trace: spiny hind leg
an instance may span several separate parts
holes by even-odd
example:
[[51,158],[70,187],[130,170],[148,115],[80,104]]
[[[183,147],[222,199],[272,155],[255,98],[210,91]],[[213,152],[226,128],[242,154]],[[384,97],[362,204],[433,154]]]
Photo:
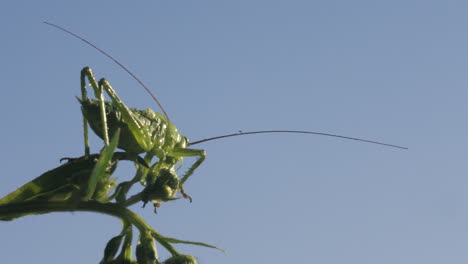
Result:
[[[93,88],[95,97],[99,103],[100,112],[100,116],[102,123],[102,135],[106,145],[110,144],[109,143],[108,127],[105,106],[105,100],[103,91],[106,91],[112,101],[113,106],[117,108],[122,115],[123,119],[128,126],[138,143],[145,151],[149,151],[153,146],[150,135],[145,130],[141,129],[144,125],[123,102],[118,96],[107,80],[103,78],[97,82],[92,71],[89,67],[85,67],[81,73],[81,78],[82,100],[89,100],[86,91],[86,79],[88,80],[91,87]],[[87,123],[84,122],[85,131],[87,131]],[[85,137],[87,137],[87,133],[85,133]]]
[[122,115],[122,119],[123,119],[141,148],[142,148],[147,152],[151,150],[154,146],[154,142],[151,137],[151,134],[146,130],[148,129],[143,129],[145,126],[143,122],[138,118],[132,110],[128,108],[120,98],[107,80],[101,79],[99,82],[99,86],[103,88],[111,99],[113,106],[119,110]]
[[[107,120],[105,108],[105,101],[103,93],[103,85],[100,83],[98,84],[90,67],[86,67],[82,69],[80,78],[81,82],[81,92],[82,100],[90,100],[87,96],[86,88],[87,84],[86,83],[86,79],[88,79],[89,83],[94,90],[94,94],[97,99],[99,103],[100,112],[100,116],[102,123],[102,133],[106,147],[109,145],[109,138],[108,133]],[[83,114],[83,125],[85,145],[85,155],[89,155],[89,150],[88,127],[88,122],[85,116]]]

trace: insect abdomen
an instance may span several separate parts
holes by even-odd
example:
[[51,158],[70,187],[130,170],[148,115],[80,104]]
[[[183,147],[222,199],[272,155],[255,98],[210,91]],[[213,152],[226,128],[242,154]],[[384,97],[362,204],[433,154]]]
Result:
[[[128,126],[122,119],[121,113],[109,102],[106,102],[106,113],[109,137],[113,137],[116,130],[119,128],[121,129],[120,138],[118,146],[119,148],[132,153],[141,153],[149,151],[144,149],[138,144],[138,143]],[[81,109],[83,114],[86,118],[92,130],[101,138],[103,138],[103,132],[98,101],[94,100],[86,100],[78,99],[82,105]],[[161,128],[161,120],[149,120],[145,117],[144,124],[150,124],[146,127],[152,130],[157,130],[156,136],[161,136],[163,132]],[[134,114],[139,118],[143,118],[139,110],[135,109],[131,109]]]

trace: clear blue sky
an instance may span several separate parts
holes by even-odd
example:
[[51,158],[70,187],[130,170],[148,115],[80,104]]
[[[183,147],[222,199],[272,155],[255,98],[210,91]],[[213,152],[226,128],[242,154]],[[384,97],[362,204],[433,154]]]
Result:
[[[0,153],[1,175],[0,196],[4,195],[42,173],[59,165],[60,157],[83,155],[80,108],[75,96],[79,94],[79,73],[83,66],[91,66],[98,77],[106,77],[130,107],[158,109],[142,88],[116,65],[80,41],[41,23],[45,20],[62,25],[87,38],[116,57],[142,79],[157,95],[182,133],[192,140],[233,132],[266,129],[298,129],[328,132],[403,145],[411,148],[406,151],[368,144],[323,137],[298,135],[269,135],[240,137],[199,145],[208,152],[207,160],[186,184],[187,191],[194,199],[192,205],[184,200],[164,204],[157,215],[137,205],[132,208],[162,233],[168,236],[211,243],[228,250],[228,254],[194,246],[179,247],[182,251],[196,256],[200,263],[284,263],[359,264],[468,263],[468,124],[468,28],[467,3],[462,1],[241,1],[161,1],[44,1],[7,1],[0,10],[0,49],[2,85],[0,100],[2,149]],[[0,222],[0,251],[3,263],[97,263],[101,258],[105,243],[120,231],[120,221],[107,216],[85,213],[62,213],[28,217],[12,222]],[[115,174],[124,180],[131,176],[131,166],[127,164]],[[92,147],[95,152],[101,148],[101,141],[95,138]]]

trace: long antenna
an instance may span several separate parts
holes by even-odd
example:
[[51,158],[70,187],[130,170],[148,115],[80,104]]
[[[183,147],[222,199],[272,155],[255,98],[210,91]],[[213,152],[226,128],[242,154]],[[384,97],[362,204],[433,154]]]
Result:
[[89,45],[113,61],[125,71],[133,77],[150,95],[153,99],[158,105],[168,120],[169,122],[169,118],[167,113],[160,102],[159,101],[153,93],[146,87],[142,81],[122,64],[107,53],[103,50],[99,48],[89,41],[78,35],[62,27],[55,24],[44,21],[43,23],[59,29],[75,37]]
[[311,131],[289,130],[265,130],[263,131],[259,131],[241,132],[230,134],[219,136],[208,138],[190,143],[188,145],[194,145],[209,141],[215,140],[223,138],[239,136],[255,134],[272,133],[288,133],[305,134],[309,134],[325,136],[340,138],[349,140],[353,140],[363,142],[397,148],[402,149],[407,149],[409,148],[396,145],[390,144],[374,141],[363,139],[333,134],[318,132]]

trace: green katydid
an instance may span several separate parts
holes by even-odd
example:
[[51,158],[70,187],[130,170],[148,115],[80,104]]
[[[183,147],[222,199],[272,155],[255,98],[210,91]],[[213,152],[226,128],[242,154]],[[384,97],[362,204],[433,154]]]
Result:
[[[82,106],[85,141],[85,156],[75,159],[69,159],[68,163],[47,172],[4,197],[0,199],[0,207],[20,205],[30,202],[47,207],[42,201],[51,201],[51,205],[62,202],[66,203],[65,211],[71,211],[75,209],[102,212],[121,217],[124,221],[124,232],[110,242],[119,242],[124,236],[128,247],[123,246],[121,254],[126,255],[131,254],[131,233],[127,234],[127,225],[132,224],[140,229],[140,243],[137,247],[137,258],[154,263],[157,259],[153,238],[169,250],[172,256],[164,263],[197,263],[192,256],[182,255],[173,249],[170,243],[182,243],[213,247],[206,244],[163,237],[149,227],[126,208],[135,201],[152,202],[156,205],[163,201],[173,200],[179,190],[185,197],[191,199],[185,192],[183,186],[185,182],[205,159],[205,151],[188,147],[200,143],[223,138],[244,135],[266,133],[301,133],[327,136],[359,141],[405,149],[404,147],[368,140],[312,131],[278,130],[243,132],[209,138],[190,143],[187,138],[180,134],[157,100],[140,80],[117,61],[91,43],[69,31],[53,24],[47,23],[69,33],[92,46],[110,58],[131,75],[151,94],[161,108],[164,114],[156,113],[150,109],[142,110],[128,108],[117,95],[109,83],[104,78],[97,82],[90,68],[86,67],[81,71],[81,86],[82,96],[78,99]],[[136,176],[130,181],[121,183],[113,194],[108,193],[116,185],[110,177],[119,160],[132,160],[138,168]],[[105,145],[100,154],[90,154],[88,138],[88,124],[95,133],[104,140]],[[176,174],[176,167],[186,157],[199,157],[180,179]],[[126,191],[138,180],[146,186],[143,192],[125,200]],[[10,220],[29,214],[24,211],[7,211],[4,217],[0,217],[0,220]],[[103,263],[112,262],[119,245],[117,245],[108,256],[104,256]],[[96,99],[89,99],[86,94],[87,80],[93,89]],[[112,100],[104,101],[104,90]],[[117,146],[126,152],[114,152]],[[150,165],[155,155],[158,161]],[[139,157],[140,153],[145,153],[144,160]],[[108,203],[115,198],[118,203]],[[46,212],[41,209],[37,213]]]
[[[145,161],[150,164],[155,155],[159,160],[148,169],[140,166],[135,179],[141,181],[146,187],[140,197],[144,202],[151,201],[156,205],[161,201],[172,200],[177,191],[180,191],[185,198],[192,199],[185,192],[183,186],[185,182],[202,163],[205,159],[206,154],[204,150],[188,148],[190,146],[212,140],[229,137],[253,134],[268,133],[300,133],[327,136],[376,144],[403,149],[407,148],[395,145],[357,138],[319,132],[290,130],[273,130],[242,132],[209,138],[190,143],[186,137],[179,133],[175,125],[170,121],[166,112],[154,95],[138,78],[119,62],[108,54],[87,40],[64,28],[47,22],[43,22],[57,28],[77,38],[91,46],[112,60],[133,77],[153,98],[162,110],[164,114],[157,113],[150,109],[142,110],[127,107],[118,96],[107,80],[103,79],[97,82],[90,68],[86,66],[81,73],[81,81],[82,97],[78,99],[81,103],[84,121],[85,141],[85,155],[89,154],[89,148],[87,127],[88,123],[93,131],[108,144],[108,138],[114,134],[117,129],[121,129],[121,135],[118,147],[128,152],[136,154],[145,153]],[[179,179],[175,173],[175,167],[186,157],[198,157],[185,174]],[[86,78],[94,91],[96,99],[88,99],[86,91]],[[105,101],[103,91],[110,97],[111,101]]]

